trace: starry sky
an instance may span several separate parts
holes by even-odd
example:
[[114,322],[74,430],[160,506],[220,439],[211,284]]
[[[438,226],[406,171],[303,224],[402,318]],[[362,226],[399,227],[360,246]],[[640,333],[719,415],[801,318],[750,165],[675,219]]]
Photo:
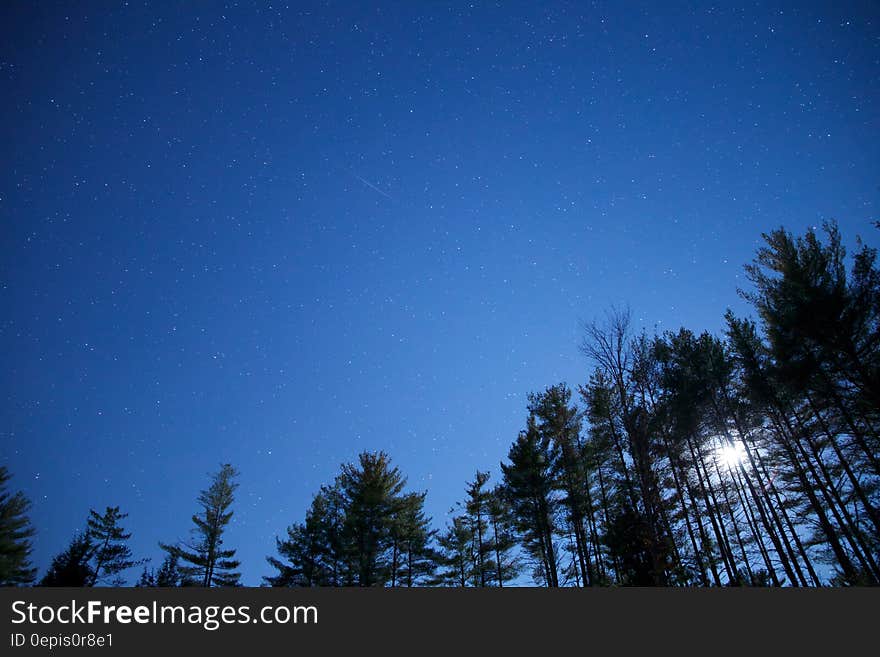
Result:
[[242,471],[227,545],[238,549],[245,584],[259,585],[278,534],[303,516],[313,493],[361,450],[386,450],[416,490],[428,490],[427,509],[439,527],[477,468],[494,472],[525,421],[526,395],[558,382],[585,383],[590,369],[578,349],[582,323],[601,316],[612,305],[630,305],[637,329],[721,330],[725,308],[747,312],[736,291],[763,232],[784,225],[796,233],[835,217],[850,247],[858,233],[876,246],[880,174],[880,9],[875,2],[705,5],[691,2],[283,3],[6,2],[0,9],[0,220],[0,348],[3,358],[0,416],[0,461],[33,502],[34,558],[41,574],[93,509],[122,506],[136,555],[162,561],[157,542],[187,538],[198,493],[223,461]]

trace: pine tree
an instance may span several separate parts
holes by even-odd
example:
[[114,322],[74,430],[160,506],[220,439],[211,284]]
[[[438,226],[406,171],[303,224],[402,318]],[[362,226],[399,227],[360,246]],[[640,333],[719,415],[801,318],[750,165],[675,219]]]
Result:
[[360,454],[357,463],[343,464],[332,486],[323,486],[313,499],[304,522],[290,525],[285,539],[275,539],[279,557],[271,556],[266,559],[277,573],[263,578],[271,586],[416,586],[430,577],[434,567],[435,555],[431,544],[434,534],[424,513],[425,493],[403,493],[405,479],[384,452]]
[[135,586],[136,588],[152,588],[156,587],[156,576],[154,571],[146,566],[145,565]]
[[463,515],[454,515],[445,531],[439,535],[437,541],[439,546],[438,565],[432,583],[440,586],[457,587],[466,587],[474,582],[475,566],[473,528],[467,517]]
[[211,486],[199,494],[198,501],[202,508],[201,512],[192,516],[192,520],[195,525],[193,532],[196,540],[194,544],[181,543],[177,545],[159,544],[169,555],[189,565],[178,567],[185,582],[191,580],[204,587],[219,586],[238,586],[240,574],[234,570],[241,564],[234,558],[236,550],[232,549],[222,549],[224,532],[234,513],[229,510],[234,500],[234,493],[238,485],[234,480],[238,473],[231,464],[225,464],[212,478]]
[[30,539],[35,534],[27,514],[31,504],[21,491],[12,494],[6,490],[10,476],[5,466],[0,466],[0,586],[17,586],[29,584],[35,579],[36,570],[29,561],[32,549]]
[[397,468],[391,466],[390,459],[384,452],[375,453],[365,452],[359,455],[358,464],[344,464],[338,482],[345,510],[344,533],[353,558],[357,585],[365,587],[384,585],[390,578],[390,557],[392,520],[403,506],[401,494],[406,481]]
[[352,551],[346,543],[344,533],[344,510],[338,482],[331,486],[323,486],[313,499],[304,522],[291,525],[287,530],[287,539],[276,539],[276,548],[281,558],[267,557],[267,561],[278,571],[276,575],[263,577],[270,586],[292,587],[331,586],[352,585],[354,578],[352,563]]
[[180,571],[178,565],[179,558],[175,555],[167,554],[156,574],[156,587],[174,587],[193,586],[194,582],[183,575]]
[[320,585],[316,570],[317,555],[313,547],[313,537],[309,535],[306,525],[301,522],[287,527],[287,538],[283,540],[276,537],[276,548],[279,554],[285,561],[273,556],[267,557],[268,563],[278,571],[276,575],[264,576],[265,583],[273,587],[308,587]]
[[[843,581],[853,584],[862,582],[864,577],[857,562],[866,556],[858,551],[856,539],[846,528],[836,487],[822,482],[824,465],[815,449],[815,440],[797,407],[797,402],[779,381],[776,367],[770,354],[760,338],[754,323],[747,320],[739,320],[728,312],[728,334],[741,371],[742,389],[740,394],[766,415],[766,448],[774,451],[777,458],[781,458],[781,468],[778,472],[798,496],[806,516],[816,520],[812,525],[817,530],[810,542],[823,545],[826,553],[823,557],[836,566]],[[867,579],[876,581],[876,575],[869,575]]]
[[466,516],[471,527],[474,542],[473,551],[475,561],[474,568],[475,586],[484,587],[488,586],[491,578],[491,574],[495,567],[492,557],[493,547],[489,538],[488,511],[489,497],[490,493],[486,486],[490,476],[488,472],[482,472],[478,470],[475,475],[473,481],[467,483],[466,490],[467,497],[465,503]]
[[[880,581],[880,566],[874,557],[880,538],[880,508],[871,493],[880,476],[880,339],[880,275],[875,266],[876,252],[864,246],[856,253],[852,274],[848,276],[839,231],[834,223],[825,223],[826,243],[822,243],[813,230],[796,239],[782,228],[764,236],[766,243],[746,270],[756,289],[744,295],[758,310],[780,397],[785,395],[788,414],[799,432],[814,434],[806,449],[830,498],[829,510],[842,524],[842,533],[857,560],[874,581]],[[840,492],[833,481],[842,476],[846,487]],[[862,512],[853,514],[853,505]]]
[[501,464],[506,492],[516,527],[522,537],[524,549],[533,559],[535,580],[541,581],[549,587],[560,586],[558,556],[556,541],[558,530],[556,523],[556,512],[559,503],[554,494],[553,464],[557,461],[555,451],[548,437],[540,432],[534,415],[529,415],[526,431],[522,431],[508,453],[509,464]]
[[144,560],[133,560],[130,547],[125,543],[131,538],[131,533],[126,533],[119,523],[127,517],[128,513],[120,513],[119,507],[107,507],[103,516],[91,509],[87,524],[87,532],[94,547],[92,571],[92,576],[89,586],[94,586],[99,582],[109,579],[115,585],[121,585],[123,580],[119,577],[119,573],[137,565],[144,563]]
[[[754,288],[740,293],[756,308],[761,327],[728,314],[728,335],[743,382],[741,387],[752,406],[764,415],[766,426],[755,431],[765,451],[749,450],[751,470],[767,469],[767,460],[781,464],[779,481],[794,493],[787,502],[768,509],[776,526],[767,531],[771,540],[785,550],[779,555],[791,583],[818,582],[809,553],[811,546],[818,547],[819,557],[838,569],[837,582],[880,583],[880,505],[876,493],[880,485],[880,303],[880,273],[876,266],[876,251],[860,243],[848,273],[840,233],[833,222],[824,223],[824,241],[811,229],[798,238],[781,228],[764,235],[765,244],[745,270]],[[810,518],[809,528],[816,531],[804,546],[791,515]]]
[[555,446],[557,457],[553,465],[555,487],[561,494],[560,502],[566,511],[566,519],[573,533],[573,545],[579,571],[577,578],[585,587],[596,582],[596,574],[592,556],[597,540],[595,536],[592,499],[590,495],[589,476],[584,449],[580,438],[581,416],[576,406],[570,405],[571,391],[564,383],[547,388],[543,393],[529,395],[529,410],[539,421],[538,428]]
[[500,588],[517,577],[521,569],[521,564],[515,552],[517,544],[517,538],[513,525],[510,506],[505,497],[505,489],[503,485],[498,485],[489,492],[487,503],[487,514],[490,531],[493,560],[493,568],[491,584]]
[[[647,530],[648,549],[651,556],[653,584],[660,585],[670,584],[670,573],[680,567],[680,557],[672,530],[668,500],[663,496],[662,465],[658,457],[661,452],[662,440],[653,394],[655,367],[650,350],[650,341],[643,335],[633,339],[630,332],[630,314],[628,310],[612,310],[604,324],[593,323],[585,326],[586,336],[581,346],[583,352],[597,368],[604,386],[593,390],[605,396],[608,429],[612,433],[621,464],[625,497],[619,500],[625,505],[616,516],[638,518]],[[588,405],[596,405],[596,400],[588,400]]]
[[436,532],[430,528],[430,519],[424,514],[424,504],[426,492],[404,494],[400,507],[392,520],[392,571],[391,586],[413,587],[430,578],[436,566],[436,554],[431,544]]
[[53,587],[88,587],[94,578],[94,573],[90,564],[95,548],[87,532],[80,532],[75,535],[66,549],[61,553],[54,557],[47,573],[40,582],[38,586]]

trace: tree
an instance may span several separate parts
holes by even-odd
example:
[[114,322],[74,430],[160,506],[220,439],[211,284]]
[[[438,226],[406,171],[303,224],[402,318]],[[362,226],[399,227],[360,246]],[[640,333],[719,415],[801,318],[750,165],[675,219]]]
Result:
[[171,587],[194,586],[193,581],[183,577],[178,568],[178,558],[167,553],[158,571],[145,567],[136,586],[141,587],[159,587],[166,588]]
[[424,514],[424,504],[426,492],[405,494],[391,524],[392,548],[392,568],[391,585],[412,587],[431,577],[436,566],[436,554],[431,544],[436,532],[430,528],[430,519]]
[[145,565],[135,586],[136,588],[153,588],[157,586],[155,573],[152,569],[148,569]]
[[492,558],[493,547],[488,537],[488,508],[490,491],[485,487],[490,477],[489,472],[482,472],[478,470],[473,480],[466,485],[466,492],[467,496],[465,504],[466,516],[471,526],[474,544],[473,551],[475,562],[475,586],[486,587],[495,568]]
[[[651,354],[650,342],[644,334],[636,338],[631,336],[631,317],[628,310],[611,310],[604,324],[594,323],[585,326],[585,338],[581,346],[582,352],[593,362],[599,376],[593,380],[603,382],[603,387],[590,386],[588,392],[599,392],[607,406],[609,429],[613,434],[621,463],[625,496],[618,500],[627,507],[622,510],[624,516],[643,518],[647,532],[653,582],[658,585],[670,584],[670,572],[678,566],[679,560],[667,501],[664,497],[660,456],[663,447],[662,432],[659,426],[654,393],[655,364]],[[597,400],[587,398],[587,406],[597,406]]]
[[313,542],[306,525],[302,523],[292,524],[287,529],[287,538],[283,540],[276,537],[276,548],[279,554],[285,561],[273,556],[267,557],[267,562],[277,570],[277,574],[263,577],[266,583],[273,587],[307,587],[319,585],[315,565],[317,560],[315,552],[312,548]]
[[359,455],[357,464],[344,464],[338,482],[345,510],[344,532],[353,557],[357,584],[365,587],[384,585],[390,578],[388,550],[392,547],[392,520],[404,505],[401,495],[406,481],[397,468],[391,466],[390,459],[384,452],[374,453],[364,452]]
[[444,532],[438,536],[439,551],[438,558],[438,569],[433,580],[434,584],[452,587],[467,587],[473,580],[475,569],[473,528],[465,515],[457,515],[452,517],[450,523]]
[[510,505],[505,498],[505,489],[503,485],[498,485],[489,492],[487,503],[487,511],[488,521],[491,531],[491,547],[493,555],[493,561],[492,584],[501,588],[506,583],[513,580],[518,576],[521,569],[521,564],[515,553],[517,539],[513,524]]
[[196,582],[190,577],[183,574],[178,565],[179,558],[175,555],[168,554],[165,558],[156,574],[156,587],[184,587],[195,586]]
[[11,477],[5,467],[0,466],[0,586],[16,586],[29,584],[35,579],[36,571],[30,561],[32,548],[30,539],[35,533],[26,514],[30,508],[30,502],[21,491],[12,494],[7,491],[7,483]]
[[95,550],[88,532],[79,532],[74,536],[69,545],[63,552],[54,557],[47,573],[40,582],[38,586],[53,587],[88,587],[93,580],[94,573],[90,561]]
[[[758,252],[754,261],[745,268],[755,292],[740,292],[758,311],[771,349],[781,362],[798,370],[801,385],[814,387],[814,391],[825,390],[829,407],[846,416],[844,421],[862,450],[871,437],[876,440],[876,422],[880,407],[880,275],[875,266],[876,251],[863,245],[855,256],[852,274],[848,277],[845,262],[846,253],[836,223],[826,222],[823,226],[827,242],[823,244],[813,230],[796,239],[785,229],[778,229],[763,236],[766,243]],[[876,474],[880,468],[877,452],[870,450],[865,455]]]
[[590,552],[598,552],[593,505],[590,493],[588,465],[585,458],[586,453],[580,437],[581,425],[581,416],[576,406],[570,405],[571,391],[564,383],[547,388],[543,393],[529,395],[529,410],[538,419],[538,429],[554,445],[557,458],[553,464],[554,486],[561,494],[560,502],[566,511],[566,519],[573,533],[576,561],[576,577],[585,587],[596,582],[596,570]]
[[271,586],[412,586],[425,581],[433,572],[435,556],[431,543],[434,535],[424,511],[425,493],[402,493],[406,480],[384,452],[363,452],[356,463],[343,464],[332,486],[323,486],[313,499],[304,522],[290,525],[285,539],[275,539],[279,557],[271,556],[266,559],[277,573],[263,578]]
[[266,560],[277,570],[279,574],[263,578],[269,585],[288,587],[335,586],[344,581],[350,582],[350,570],[348,566],[347,553],[341,534],[341,513],[339,492],[337,487],[323,486],[313,499],[304,523],[296,523],[287,528],[287,538],[283,540],[276,538],[277,551],[285,561],[270,556]]
[[539,431],[534,414],[528,418],[526,431],[522,431],[508,453],[509,464],[501,464],[506,494],[515,524],[522,538],[525,550],[532,557],[535,567],[534,574],[536,581],[541,581],[549,587],[558,587],[560,583],[557,550],[555,543],[557,528],[555,519],[558,501],[554,495],[553,465],[557,458],[550,439]]
[[178,567],[184,580],[193,579],[202,587],[221,586],[235,586],[239,584],[240,573],[234,571],[241,563],[234,559],[236,549],[223,549],[223,534],[233,515],[230,508],[234,500],[234,493],[239,485],[233,481],[238,474],[231,464],[224,464],[212,478],[211,487],[202,491],[197,499],[202,508],[201,512],[192,516],[192,520],[195,525],[193,532],[196,540],[194,544],[180,543],[173,545],[160,543],[160,547],[172,557],[189,565]]
[[[876,494],[880,481],[880,274],[876,266],[876,251],[860,243],[848,273],[840,233],[833,222],[824,223],[824,241],[812,229],[797,238],[781,228],[764,235],[765,244],[745,269],[754,289],[740,292],[757,310],[762,336],[749,322],[728,316],[729,334],[739,360],[749,367],[750,396],[772,422],[772,445],[785,460],[785,472],[817,522],[811,543],[825,545],[825,557],[839,569],[840,581],[880,583],[880,502]],[[810,566],[801,545],[796,545],[806,568]],[[793,553],[788,561],[797,568]]]
[[127,517],[128,513],[121,513],[118,507],[107,507],[104,514],[100,516],[95,510],[90,510],[90,515],[87,521],[87,532],[94,546],[93,555],[92,577],[88,585],[95,586],[98,582],[112,578],[112,583],[116,585],[122,585],[122,579],[118,576],[122,571],[143,563],[145,560],[133,560],[131,549],[126,543],[131,537],[131,533],[126,533],[119,523]]
[[605,542],[611,554],[620,565],[618,575],[619,583],[624,585],[639,586],[656,585],[653,563],[653,556],[650,547],[653,539],[646,519],[641,512],[630,507],[622,507],[612,519],[610,526],[606,528]]

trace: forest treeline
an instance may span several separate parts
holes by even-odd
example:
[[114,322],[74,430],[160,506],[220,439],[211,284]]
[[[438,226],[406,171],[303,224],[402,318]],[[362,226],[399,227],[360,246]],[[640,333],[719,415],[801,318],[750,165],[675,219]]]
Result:
[[[835,223],[797,237],[782,228],[769,233],[746,272],[752,288],[739,292],[754,308],[754,319],[726,313],[724,334],[695,333],[685,328],[654,335],[634,331],[627,310],[613,310],[584,328],[581,349],[592,368],[586,381],[574,389],[561,382],[529,395],[523,424],[494,478],[479,463],[444,527],[434,527],[424,511],[426,491],[407,491],[406,479],[386,453],[364,452],[317,491],[303,519],[290,525],[267,560],[273,572],[263,582],[272,586],[453,586],[500,587],[531,582],[543,586],[811,586],[880,584],[880,285],[875,250],[860,242],[848,258]],[[119,507],[90,512],[85,525],[39,580],[30,559],[32,530],[25,496],[7,491],[8,472],[0,468],[0,584],[85,586],[120,583],[121,572],[143,565],[140,586],[231,586],[240,583],[235,550],[224,546],[224,531],[231,519],[237,472],[224,464],[198,498],[191,540],[159,545],[166,556],[157,570],[132,556]]]

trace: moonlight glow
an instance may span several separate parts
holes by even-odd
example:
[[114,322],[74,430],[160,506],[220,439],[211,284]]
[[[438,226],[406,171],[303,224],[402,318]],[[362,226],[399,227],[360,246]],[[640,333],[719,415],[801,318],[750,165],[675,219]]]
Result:
[[730,467],[735,467],[745,458],[745,451],[743,445],[737,442],[732,444],[728,443],[723,444],[718,450],[718,457],[720,461]]

